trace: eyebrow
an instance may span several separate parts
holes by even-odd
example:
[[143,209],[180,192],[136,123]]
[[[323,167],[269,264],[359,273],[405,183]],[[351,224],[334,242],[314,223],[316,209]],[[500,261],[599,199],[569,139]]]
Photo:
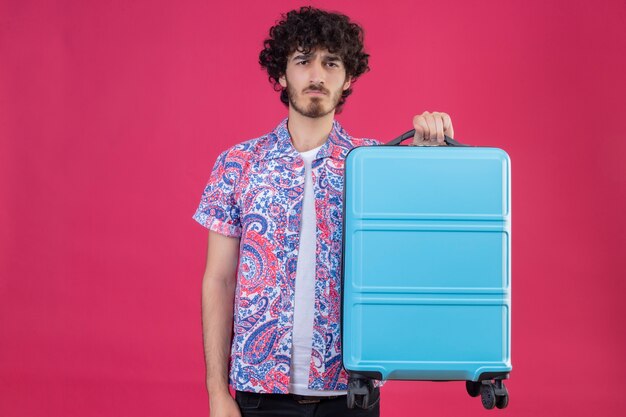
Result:
[[[307,54],[301,53],[293,56],[292,61],[294,61],[300,59],[310,59],[313,55],[314,57],[315,53],[311,52]],[[325,55],[323,59],[327,61],[342,61],[340,57],[338,55],[328,54],[326,55]]]

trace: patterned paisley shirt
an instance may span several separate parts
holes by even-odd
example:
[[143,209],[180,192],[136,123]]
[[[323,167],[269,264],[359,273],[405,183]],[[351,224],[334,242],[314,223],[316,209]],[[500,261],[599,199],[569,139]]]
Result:
[[[241,238],[234,310],[234,329],[230,368],[230,384],[235,390],[269,393],[288,393],[294,312],[294,292],[305,175],[304,162],[292,143],[285,118],[270,134],[232,146],[218,157],[194,217],[203,226],[223,235]],[[351,138],[335,120],[329,138],[320,149],[312,165],[312,173],[317,224],[316,239],[315,302],[312,356],[310,361],[309,388],[319,390],[347,390],[347,375],[342,366],[340,328],[340,277],[342,253],[342,231],[344,159],[353,147],[380,144],[377,140]]]

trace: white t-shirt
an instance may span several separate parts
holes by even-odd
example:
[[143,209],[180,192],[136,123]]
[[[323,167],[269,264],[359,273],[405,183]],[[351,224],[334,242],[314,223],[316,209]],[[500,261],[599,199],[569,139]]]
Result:
[[308,388],[309,373],[312,350],[312,343],[315,301],[315,275],[316,253],[316,224],[315,201],[311,170],[312,162],[321,146],[305,152],[300,153],[305,165],[305,182],[301,220],[301,227],[295,286],[294,324],[289,392],[301,395],[344,395],[347,391],[326,391],[312,390]]

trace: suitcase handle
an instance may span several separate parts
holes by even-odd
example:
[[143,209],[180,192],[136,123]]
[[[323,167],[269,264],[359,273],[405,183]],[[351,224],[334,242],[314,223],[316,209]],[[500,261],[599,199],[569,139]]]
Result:
[[[404,134],[383,145],[390,146],[394,146],[398,145],[405,140],[410,138],[415,135],[415,129],[403,133]],[[462,144],[452,138],[451,138],[446,135],[444,138],[445,143],[451,146],[464,147],[468,147],[471,145]]]

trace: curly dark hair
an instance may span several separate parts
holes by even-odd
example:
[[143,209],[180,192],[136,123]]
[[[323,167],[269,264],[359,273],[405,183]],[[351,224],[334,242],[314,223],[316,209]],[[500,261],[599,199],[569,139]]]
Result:
[[[363,42],[364,32],[361,26],[353,22],[346,16],[342,14],[329,12],[310,7],[303,7],[298,10],[293,10],[282,15],[282,19],[269,30],[269,38],[264,41],[264,49],[260,52],[259,59],[260,66],[268,71],[269,79],[276,91],[281,91],[280,98],[285,105],[289,105],[288,92],[280,86],[279,79],[286,71],[288,57],[297,49],[302,49],[306,54],[319,47],[326,49],[331,53],[339,55],[343,62],[347,76],[351,77],[353,82],[361,75],[369,70],[368,62],[369,54],[365,53]],[[344,91],[336,109],[339,114],[346,99],[352,92],[352,86]]]

